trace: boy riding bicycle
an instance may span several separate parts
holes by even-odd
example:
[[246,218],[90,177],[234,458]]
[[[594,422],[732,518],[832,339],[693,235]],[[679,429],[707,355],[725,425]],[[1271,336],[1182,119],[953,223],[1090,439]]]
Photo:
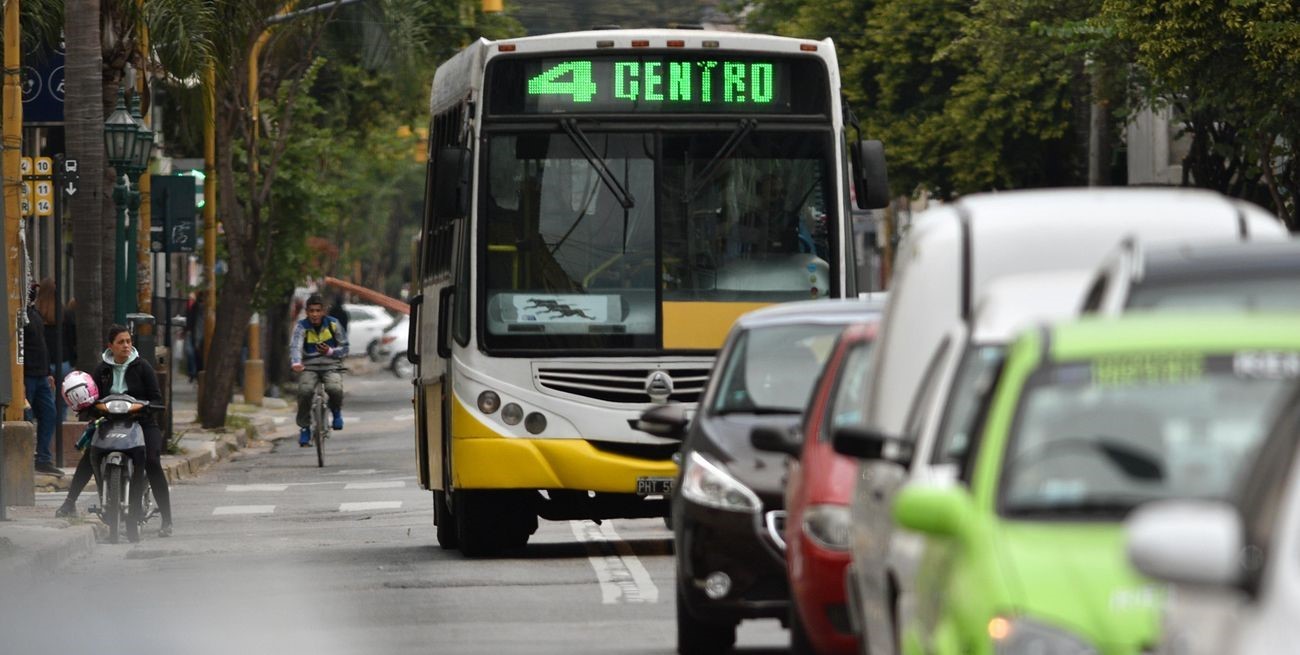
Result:
[[348,343],[345,330],[337,319],[326,315],[326,309],[320,295],[314,294],[307,299],[305,307],[306,317],[295,324],[290,343],[291,369],[299,374],[297,424],[300,429],[299,446],[306,447],[311,446],[310,408],[315,387],[318,381],[323,382],[332,416],[332,429],[340,430],[344,427],[341,412],[343,391],[340,361],[348,355]]

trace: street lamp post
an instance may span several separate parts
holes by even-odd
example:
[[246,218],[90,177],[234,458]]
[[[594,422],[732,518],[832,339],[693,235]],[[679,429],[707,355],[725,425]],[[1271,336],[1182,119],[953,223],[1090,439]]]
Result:
[[138,102],[133,98],[132,111],[127,111],[123,89],[119,87],[116,107],[106,120],[104,126],[107,161],[115,169],[117,180],[113,189],[113,199],[116,210],[114,323],[124,324],[127,316],[134,309],[136,278],[136,224],[140,201],[139,193],[134,188],[139,176],[147,167],[152,148],[153,135],[140,119]]
[[137,125],[126,108],[123,88],[119,87],[116,108],[105,121],[104,132],[107,160],[115,172],[116,180],[112,195],[116,211],[116,223],[114,269],[115,290],[114,307],[114,322],[122,325],[128,312],[127,297],[135,295],[128,291],[127,270],[133,265],[133,259],[128,257],[131,251],[130,244],[127,240],[128,222],[129,183],[124,171],[132,162],[138,132]]

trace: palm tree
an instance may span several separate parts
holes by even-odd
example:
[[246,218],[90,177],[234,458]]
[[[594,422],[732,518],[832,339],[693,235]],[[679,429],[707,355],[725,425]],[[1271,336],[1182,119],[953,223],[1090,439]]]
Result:
[[[65,29],[67,46],[65,69],[65,133],[67,156],[78,161],[81,180],[78,192],[71,198],[73,259],[75,263],[73,290],[77,303],[77,351],[75,361],[80,369],[89,370],[97,359],[103,339],[104,299],[111,298],[111,275],[105,275],[102,261],[105,250],[111,258],[112,247],[104,248],[103,244],[112,244],[112,238],[104,239],[105,223],[112,230],[111,213],[106,221],[104,183],[105,159],[103,138],[102,71],[100,28],[100,0],[67,0]],[[104,279],[110,279],[106,295]]]

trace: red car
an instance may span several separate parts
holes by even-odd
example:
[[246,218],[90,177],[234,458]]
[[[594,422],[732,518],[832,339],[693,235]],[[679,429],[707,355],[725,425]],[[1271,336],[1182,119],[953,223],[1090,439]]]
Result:
[[767,450],[778,450],[792,455],[785,495],[786,518],[783,532],[792,602],[790,624],[793,653],[858,653],[858,640],[851,627],[846,605],[845,570],[849,563],[850,508],[859,468],[857,460],[834,453],[830,438],[837,426],[861,424],[870,351],[878,324],[874,321],[850,325],[841,335],[810,398],[800,435],[754,435],[755,445]]

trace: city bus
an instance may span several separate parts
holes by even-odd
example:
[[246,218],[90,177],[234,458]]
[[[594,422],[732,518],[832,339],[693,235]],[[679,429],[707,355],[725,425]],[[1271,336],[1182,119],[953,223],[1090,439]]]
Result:
[[833,42],[703,30],[615,29],[474,42],[437,68],[432,85],[426,196],[413,283],[410,359],[415,366],[416,455],[420,486],[432,491],[437,542],[471,556],[524,545],[543,520],[665,517],[679,442],[635,430],[638,415],[659,403],[696,403],[716,353],[735,318],[752,309],[781,301],[857,296],[849,204],[880,209],[888,200],[883,147],[864,136],[842,101]]

